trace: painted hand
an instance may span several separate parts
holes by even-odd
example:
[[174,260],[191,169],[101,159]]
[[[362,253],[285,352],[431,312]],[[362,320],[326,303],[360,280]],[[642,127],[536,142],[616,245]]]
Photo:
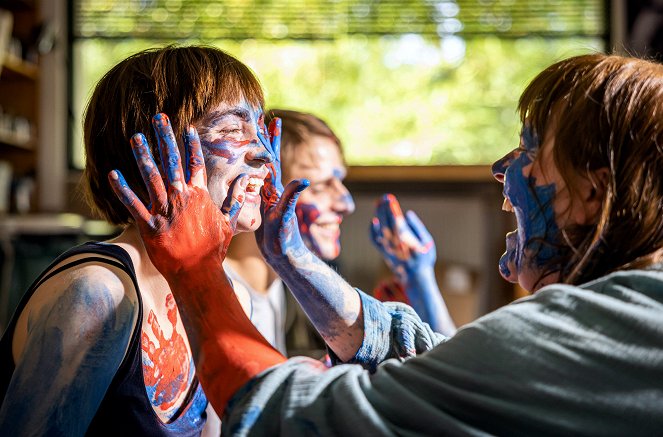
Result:
[[135,134],[131,140],[134,155],[149,195],[150,205],[146,207],[126,182],[119,170],[109,172],[109,181],[116,194],[134,218],[152,262],[165,277],[174,276],[180,271],[203,265],[220,267],[230,242],[243,201],[248,178],[242,175],[235,180],[221,211],[212,201],[207,190],[207,177],[199,138],[195,128],[190,126],[184,136],[187,164],[186,177],[183,171],[177,143],[168,118],[165,114],[156,114],[152,121],[158,141],[162,168],[166,177],[162,177],[152,156],[145,136],[141,133]]
[[434,267],[436,259],[436,250],[433,238],[413,211],[408,211],[404,217],[397,199],[393,195],[387,194],[382,197],[377,206],[375,216],[372,221],[371,236],[374,243],[395,275],[398,282],[402,284],[407,300],[424,322],[429,323],[432,329],[446,335],[452,335],[455,331],[455,325],[449,314],[437,284],[434,271]]
[[289,254],[293,255],[301,251],[306,250],[298,229],[295,207],[300,193],[309,185],[309,181],[305,179],[291,181],[284,190],[281,179],[280,154],[280,143],[281,119],[275,118],[269,125],[269,139],[259,132],[259,136],[265,147],[272,155],[272,162],[268,163],[269,172],[261,193],[262,199],[261,209],[262,219],[262,225],[255,233],[258,244],[265,259],[274,267],[282,262]]
[[392,194],[386,194],[378,202],[375,215],[372,220],[371,231],[371,237],[373,242],[394,274],[402,281],[406,283],[409,277],[423,269],[433,269],[436,259],[436,248],[432,237],[418,217],[413,211],[408,211],[404,217],[397,199]]

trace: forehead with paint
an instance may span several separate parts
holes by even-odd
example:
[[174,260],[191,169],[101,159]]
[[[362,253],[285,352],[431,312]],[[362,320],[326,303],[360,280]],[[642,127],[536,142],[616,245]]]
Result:
[[343,161],[341,148],[334,140],[325,136],[316,135],[309,138],[308,143],[298,145],[290,154],[290,162],[284,162],[284,174],[285,180],[305,178],[311,182],[310,187],[301,193],[296,209],[301,235],[308,247],[323,259],[330,260],[337,258],[340,252],[340,225],[344,217],[353,212],[355,207],[352,197],[343,183],[347,171]]
[[267,173],[266,164],[272,161],[272,157],[259,138],[258,131],[265,133],[264,116],[261,108],[243,99],[236,104],[222,103],[217,106],[198,122],[197,126],[205,159],[208,181],[208,187],[212,200],[220,207],[231,192],[238,177],[244,174],[250,177],[244,198],[244,203],[237,222],[237,232],[252,231],[261,225],[260,204],[260,191]]

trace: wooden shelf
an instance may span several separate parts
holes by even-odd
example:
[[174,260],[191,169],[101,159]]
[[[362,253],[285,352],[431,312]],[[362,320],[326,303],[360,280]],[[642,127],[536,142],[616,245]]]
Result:
[[39,74],[39,70],[37,65],[12,56],[6,56],[2,65],[2,75],[5,76],[15,78],[22,78],[37,81]]
[[[39,60],[25,55],[34,51],[30,46],[34,37],[33,34],[41,21],[37,2],[32,0],[0,0],[1,19],[0,76],[0,159],[10,165],[13,180],[30,179],[35,180],[38,174],[39,122],[40,107],[39,103],[40,69]],[[36,211],[38,207],[31,197],[31,208]],[[10,201],[10,208],[16,207]],[[39,191],[37,186],[34,191]]]
[[34,151],[34,145],[35,141],[32,139],[25,141],[20,141],[16,139],[14,135],[6,132],[0,131],[0,145],[7,146],[28,151]]
[[399,182],[403,181],[412,182],[487,182],[494,181],[489,165],[447,165],[425,166],[395,166],[350,166],[346,180],[349,182]]

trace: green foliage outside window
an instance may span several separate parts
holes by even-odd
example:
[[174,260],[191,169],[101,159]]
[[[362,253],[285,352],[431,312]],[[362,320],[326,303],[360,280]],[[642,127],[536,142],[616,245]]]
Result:
[[[287,8],[275,8],[271,1],[255,5],[249,1],[189,3],[178,1],[139,2],[152,5],[144,11],[120,10],[118,2],[78,1],[88,21],[79,24],[79,38],[74,39],[74,115],[79,118],[92,88],[102,74],[123,58],[142,49],[177,42],[165,39],[163,35],[194,35],[178,42],[211,44],[220,47],[246,63],[255,71],[266,91],[267,107],[288,108],[311,112],[326,120],[342,139],[348,163],[358,165],[408,164],[413,165],[458,164],[487,164],[517,145],[519,126],[516,110],[517,99],[528,82],[542,69],[560,58],[604,49],[600,17],[571,15],[567,4],[593,4],[595,14],[597,1],[535,1],[513,0],[471,2],[411,1],[407,4],[372,1],[295,1]],[[239,14],[258,5],[264,14]],[[82,158],[74,146],[74,164],[82,167]],[[248,39],[239,37],[253,29],[260,37]],[[524,24],[515,20],[530,12],[531,18]],[[312,11],[320,15],[319,19],[311,20]],[[210,38],[228,34],[226,39]],[[135,37],[149,34],[151,39]],[[73,127],[81,126],[78,118]],[[402,33],[411,27],[413,33]]]

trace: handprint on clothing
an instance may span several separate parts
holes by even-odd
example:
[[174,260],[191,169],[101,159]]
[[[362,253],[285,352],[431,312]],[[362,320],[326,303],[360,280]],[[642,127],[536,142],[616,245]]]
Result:
[[194,367],[184,337],[177,331],[178,312],[173,295],[169,293],[166,297],[167,318],[173,328],[170,337],[166,337],[153,311],[151,309],[148,318],[148,325],[157,342],[153,342],[147,332],[142,331],[143,371],[146,389],[153,405],[158,407],[163,411],[169,410],[187,391],[194,372]]

